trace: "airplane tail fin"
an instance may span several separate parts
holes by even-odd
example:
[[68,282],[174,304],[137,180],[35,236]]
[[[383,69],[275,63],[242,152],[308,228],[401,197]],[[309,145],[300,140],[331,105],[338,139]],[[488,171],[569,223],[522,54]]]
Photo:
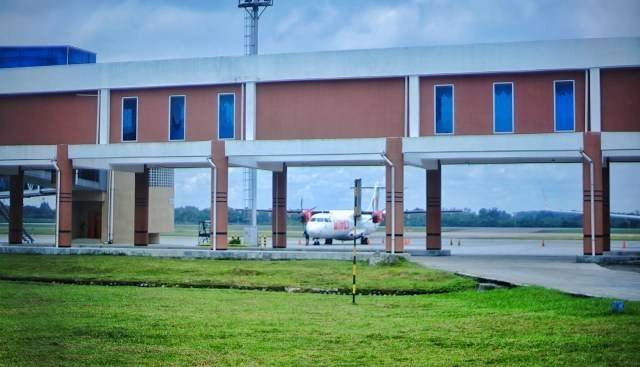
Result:
[[377,181],[373,189],[373,194],[371,200],[369,204],[368,211],[378,211],[379,205],[379,193],[380,187],[378,183]]

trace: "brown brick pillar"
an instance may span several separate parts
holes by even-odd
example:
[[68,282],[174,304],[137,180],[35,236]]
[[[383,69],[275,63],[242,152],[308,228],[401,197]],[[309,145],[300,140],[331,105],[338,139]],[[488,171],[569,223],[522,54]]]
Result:
[[[386,173],[385,189],[386,191],[386,234],[385,247],[387,252],[392,252],[392,230],[391,232],[393,210],[392,209],[392,194],[395,199],[395,252],[404,252],[403,219],[404,212],[403,199],[403,179],[404,165],[402,149],[402,138],[386,138],[386,154],[388,158],[393,164],[393,169],[387,164],[385,169]],[[395,192],[392,192],[392,175],[395,175]]]
[[[604,214],[603,175],[601,145],[601,137],[599,133],[588,132],[584,134],[584,152],[593,160],[594,186],[595,250],[596,255],[601,255],[604,248]],[[586,256],[591,254],[591,228],[590,177],[590,163],[585,159],[583,159],[583,252]]]
[[135,197],[134,202],[135,202],[134,223],[134,246],[147,246],[149,243],[148,222],[149,186],[149,170],[145,165],[144,172],[135,172],[135,186],[134,193]]
[[24,172],[19,168],[18,174],[10,176],[10,199],[9,218],[10,216],[9,225],[9,244],[22,244],[23,222],[23,201],[24,179]]
[[426,191],[427,211],[426,246],[427,250],[441,250],[441,166],[439,160],[437,164],[437,170],[426,170],[426,179],[427,193]]
[[225,154],[225,141],[212,141],[212,158],[216,166],[215,173],[215,193],[213,188],[214,176],[214,170],[212,167],[211,208],[211,231],[212,247],[214,235],[216,239],[216,250],[227,250],[228,246],[228,204],[227,200],[228,194],[228,159]]
[[607,161],[606,164],[602,169],[603,191],[603,251],[610,251],[610,241],[611,243],[610,234],[610,193],[610,187],[609,164]]
[[272,172],[272,248],[286,248],[287,242],[286,234],[287,222],[287,168],[285,164],[283,168],[282,172]]
[[68,157],[68,145],[57,145],[57,164],[60,171],[60,180],[59,185],[60,191],[58,200],[59,204],[58,225],[58,247],[70,247],[72,238],[72,209],[73,203],[72,199],[73,179],[74,176],[71,161]]

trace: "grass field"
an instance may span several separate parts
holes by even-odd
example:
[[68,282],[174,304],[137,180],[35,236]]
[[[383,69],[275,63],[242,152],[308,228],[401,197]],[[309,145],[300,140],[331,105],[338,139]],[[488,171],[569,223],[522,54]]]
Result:
[[[361,277],[377,278],[382,285],[399,276],[398,285],[429,282],[446,289],[446,293],[412,296],[360,296],[354,307],[349,296],[223,289],[198,289],[116,286],[64,285],[34,282],[0,281],[0,365],[12,366],[167,365],[236,365],[240,366],[305,365],[347,366],[374,365],[508,365],[637,366],[640,362],[637,346],[640,341],[640,303],[627,302],[624,314],[610,314],[610,300],[574,297],[534,287],[502,289],[484,292],[468,289],[474,284],[468,280],[403,263],[398,266],[371,267]],[[50,277],[98,278],[144,276],[149,279],[196,283],[215,277],[245,285],[248,270],[253,270],[250,281],[259,284],[305,282],[326,287],[340,287],[344,278],[350,281],[349,262],[243,262],[200,260],[169,260],[104,256],[88,257],[4,256],[0,260],[0,274],[35,274]],[[338,274],[328,278],[327,269]],[[462,286],[450,287],[452,281]]]
[[[81,282],[94,281],[152,283],[173,286],[269,288],[281,289],[288,287],[307,289],[333,289],[351,291],[351,263],[346,261],[259,261],[221,260],[217,261],[115,256],[48,256],[26,255],[0,255],[0,277],[4,278],[52,281],[64,281],[69,280]],[[417,293],[440,293],[473,288],[474,281],[447,273],[424,268],[410,262],[403,262],[395,266],[381,266],[375,267],[360,263],[358,269],[360,280],[358,288],[368,293],[378,291],[389,292],[394,290]]]

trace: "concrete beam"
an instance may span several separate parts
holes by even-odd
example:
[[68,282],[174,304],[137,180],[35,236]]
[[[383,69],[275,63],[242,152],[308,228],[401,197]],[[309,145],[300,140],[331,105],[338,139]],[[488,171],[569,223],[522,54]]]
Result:
[[0,69],[0,94],[11,94],[133,88],[225,84],[250,82],[399,77],[410,75],[439,75],[558,70],[582,70],[597,67],[623,67],[640,65],[640,38],[600,38],[596,39],[584,39],[419,47],[405,48],[312,52],[304,53],[182,59],[48,66],[33,68],[12,68]]

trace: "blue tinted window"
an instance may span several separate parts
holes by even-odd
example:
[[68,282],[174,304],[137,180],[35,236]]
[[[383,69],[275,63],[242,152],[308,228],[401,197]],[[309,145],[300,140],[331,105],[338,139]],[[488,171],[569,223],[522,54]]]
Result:
[[511,83],[501,83],[499,84],[494,84],[494,132],[513,132],[513,87]]
[[170,96],[170,103],[169,136],[170,140],[183,140],[185,137],[185,96]]
[[436,134],[453,133],[453,113],[454,115],[453,107],[453,86],[436,86],[435,95],[435,126]]
[[555,83],[555,127],[556,131],[574,131],[574,86],[573,81],[560,81]]
[[137,98],[123,98],[122,107],[122,141],[135,141],[137,138]]
[[230,139],[234,138],[234,113],[235,109],[234,106],[235,94],[220,94],[218,104],[219,108],[218,115],[218,135],[219,139]]

